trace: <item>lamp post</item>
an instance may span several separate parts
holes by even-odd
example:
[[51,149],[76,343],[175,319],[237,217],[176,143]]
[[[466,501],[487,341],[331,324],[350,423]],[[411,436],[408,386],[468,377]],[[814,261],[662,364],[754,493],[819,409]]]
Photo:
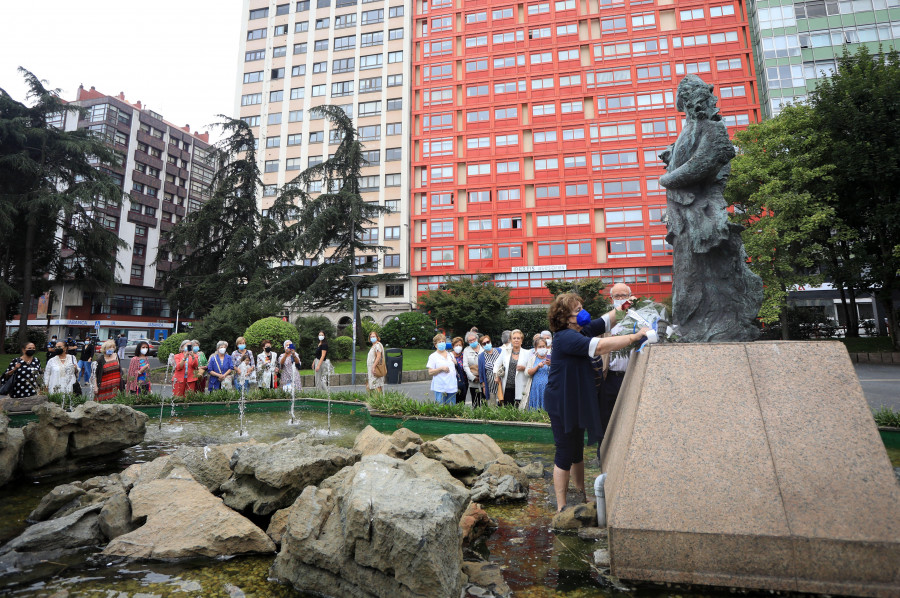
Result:
[[357,330],[357,287],[364,277],[358,274],[351,274],[347,276],[353,287],[353,314],[352,318],[353,336],[352,359],[351,381],[351,385],[355,385],[356,371]]

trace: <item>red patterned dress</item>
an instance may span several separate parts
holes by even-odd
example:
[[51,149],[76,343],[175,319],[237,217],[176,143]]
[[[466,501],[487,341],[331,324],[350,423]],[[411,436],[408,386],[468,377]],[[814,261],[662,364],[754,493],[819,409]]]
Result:
[[120,364],[117,359],[109,362],[101,360],[102,368],[102,376],[98,388],[96,401],[100,402],[112,399],[120,392],[121,377]]

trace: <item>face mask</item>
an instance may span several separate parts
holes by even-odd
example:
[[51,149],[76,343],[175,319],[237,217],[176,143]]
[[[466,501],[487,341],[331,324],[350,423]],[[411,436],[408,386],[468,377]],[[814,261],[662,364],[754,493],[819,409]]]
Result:
[[106,355],[112,355],[116,352],[113,350],[106,350]]
[[454,352],[458,354],[459,354],[463,351],[462,346],[455,346],[454,348]]
[[33,349],[29,349],[25,351],[25,354],[28,356],[33,356],[36,352],[37,351]]
[[442,342],[440,342],[436,344],[436,347],[438,351],[444,351],[446,348],[446,343]]
[[238,347],[239,350],[243,350],[247,347],[246,346],[245,344],[242,344],[238,345]]
[[265,346],[264,351],[267,353],[271,352],[271,347],[266,347]]
[[142,355],[146,355],[148,352],[148,350],[145,346],[143,349],[142,347],[140,351]]
[[545,341],[549,347],[550,346],[552,345],[552,338],[545,338]]
[[223,347],[222,347],[218,349],[218,353],[224,355],[226,351],[227,350]]
[[588,311],[583,308],[577,315],[577,321],[576,319],[578,325],[583,327],[588,325],[591,321],[591,317]]
[[55,348],[54,350],[54,354],[56,355],[60,355],[64,353],[64,349],[62,348]]
[[194,352],[198,352],[200,351],[200,347],[198,346],[194,346],[193,349]]
[[469,346],[473,349],[477,349],[478,345],[478,341],[474,341],[469,344]]
[[318,338],[318,340],[323,341],[325,339],[324,335],[319,335]]
[[187,346],[183,349],[186,353],[191,351],[191,347],[189,346]]
[[370,342],[374,344],[375,343],[377,342],[377,338],[375,337],[370,337]]
[[625,304],[627,300],[623,299],[621,300],[614,300],[614,305],[615,309],[620,310],[621,310],[623,305]]
[[493,350],[492,349],[492,344],[490,343],[488,343],[484,345],[484,350],[489,351]]
[[536,351],[538,356],[544,357],[547,353],[547,349],[545,348],[538,348]]

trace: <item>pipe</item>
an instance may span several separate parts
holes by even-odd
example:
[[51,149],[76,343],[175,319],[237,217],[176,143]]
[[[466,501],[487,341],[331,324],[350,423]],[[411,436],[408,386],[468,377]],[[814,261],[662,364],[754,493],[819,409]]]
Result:
[[605,490],[604,488],[607,474],[603,473],[595,479],[594,486],[594,493],[596,502],[597,512],[598,526],[602,528],[608,527],[607,526]]

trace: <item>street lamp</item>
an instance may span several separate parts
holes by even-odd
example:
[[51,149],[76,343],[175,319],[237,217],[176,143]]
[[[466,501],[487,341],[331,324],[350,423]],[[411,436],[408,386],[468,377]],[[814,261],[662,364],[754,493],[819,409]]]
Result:
[[364,276],[357,274],[351,274],[346,276],[350,281],[353,287],[353,314],[352,318],[353,336],[352,359],[351,385],[355,385],[356,371],[357,330],[357,288],[360,282],[363,280]]

